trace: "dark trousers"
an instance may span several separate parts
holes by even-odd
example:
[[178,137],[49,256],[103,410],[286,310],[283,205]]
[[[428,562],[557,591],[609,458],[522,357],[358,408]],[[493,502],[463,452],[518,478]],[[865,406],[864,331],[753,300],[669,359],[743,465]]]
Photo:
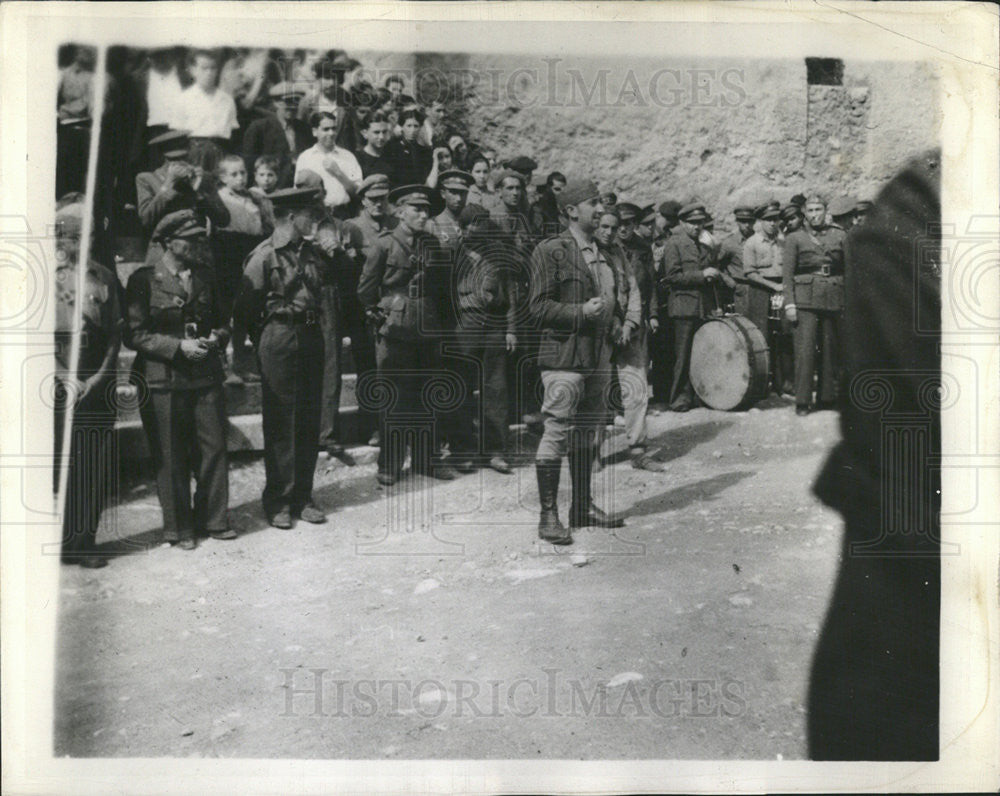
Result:
[[[74,411],[72,426],[62,537],[62,556],[66,561],[94,554],[96,547],[96,534],[101,514],[107,500],[117,489],[118,447],[114,428],[116,412],[106,399],[102,389],[87,396]],[[65,393],[57,388],[55,418],[55,485],[58,489],[62,461],[63,427],[65,416]]]
[[[481,455],[487,457],[506,454],[508,444],[508,419],[507,360],[504,330],[481,324],[473,320],[464,320],[458,327],[458,344],[465,370],[466,399],[462,404],[460,416],[455,424],[459,439],[453,452],[469,456]],[[472,432],[474,418],[478,418],[480,431],[478,445]],[[473,392],[476,388],[480,392],[478,408]]]
[[[853,556],[845,541],[840,571],[812,665],[808,701],[808,734],[810,758],[820,760],[938,760],[939,751],[939,693],[940,557],[888,556]],[[866,538],[864,531],[877,537],[879,517],[876,509],[866,524],[848,518],[846,539]]]
[[[214,268],[219,295],[220,310],[224,318],[230,318],[235,300],[241,285],[244,261],[249,254],[261,241],[262,237],[224,230],[217,230],[211,239],[214,259]],[[234,353],[238,355],[245,346],[247,331],[239,320],[234,319],[231,338]]]
[[343,376],[347,371],[343,348],[343,337],[349,337],[351,342],[351,355],[357,377],[356,388],[360,430],[366,440],[376,425],[375,414],[363,399],[367,384],[376,368],[374,345],[371,334],[364,321],[363,311],[356,297],[346,295],[335,286],[324,287],[322,302],[323,331],[325,347],[322,402],[319,442],[321,449],[343,441],[340,414],[340,404]]
[[671,318],[670,322],[673,338],[674,367],[670,393],[670,405],[685,403],[691,405],[694,400],[694,393],[690,378],[690,367],[691,353],[694,334],[701,322],[699,318]]
[[[157,486],[163,517],[164,540],[171,541],[194,537],[195,530],[209,532],[225,531],[228,527],[228,461],[226,445],[226,417],[223,391],[220,385],[194,389],[169,391],[152,391],[142,411],[142,417],[157,473]],[[193,472],[197,484],[193,504],[190,489],[190,479]]]
[[797,321],[794,331],[795,359],[795,404],[802,406],[812,404],[813,390],[813,381],[816,369],[816,349],[818,341],[820,348],[820,368],[817,401],[826,403],[836,399],[840,314],[836,313],[799,307],[797,311]]
[[514,423],[520,423],[523,415],[539,413],[541,405],[541,383],[540,374],[537,364],[537,357],[539,345],[538,332],[521,330],[516,333],[518,344],[516,350],[505,355],[505,364],[507,391],[507,408],[508,420]]
[[443,439],[453,439],[456,411],[465,399],[466,386],[460,374],[454,368],[444,369],[438,349],[441,341],[416,337],[413,341],[396,340],[380,337],[376,340],[377,380],[368,391],[373,404],[378,404],[381,441],[378,462],[379,472],[398,476],[402,468],[408,443],[412,452],[412,464],[414,472],[427,472]]
[[791,327],[786,318],[777,319],[771,318],[771,298],[773,294],[769,289],[756,284],[745,285],[745,290],[737,305],[737,311],[746,316],[766,337],[770,352],[771,368],[771,381],[773,390],[779,394],[793,391],[794,361]]
[[669,401],[674,367],[673,338],[671,325],[665,314],[657,332],[648,336],[650,368],[649,385],[652,391],[653,402],[664,404]]
[[320,324],[291,324],[272,319],[263,329],[257,349],[262,389],[262,421],[264,438],[266,483],[261,497],[264,510],[269,518],[281,510],[298,511],[312,500],[313,478],[317,459],[323,377],[324,341]]

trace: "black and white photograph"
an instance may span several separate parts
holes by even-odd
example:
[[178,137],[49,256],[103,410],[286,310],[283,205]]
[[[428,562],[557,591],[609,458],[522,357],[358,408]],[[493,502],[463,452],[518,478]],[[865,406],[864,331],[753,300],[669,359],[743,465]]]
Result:
[[4,715],[5,789],[12,793],[197,792],[731,792],[783,790],[993,790],[999,786],[997,588],[1000,477],[997,7],[972,3],[404,3],[11,4],[6,6],[2,231]]

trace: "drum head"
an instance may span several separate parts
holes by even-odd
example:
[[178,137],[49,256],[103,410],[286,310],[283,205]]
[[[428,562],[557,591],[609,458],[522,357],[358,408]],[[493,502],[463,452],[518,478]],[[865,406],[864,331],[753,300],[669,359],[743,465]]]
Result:
[[731,410],[740,405],[747,396],[750,388],[751,376],[750,356],[745,338],[733,323],[724,318],[707,320],[694,335],[691,357],[690,376],[693,388],[701,400],[709,407],[721,410]]

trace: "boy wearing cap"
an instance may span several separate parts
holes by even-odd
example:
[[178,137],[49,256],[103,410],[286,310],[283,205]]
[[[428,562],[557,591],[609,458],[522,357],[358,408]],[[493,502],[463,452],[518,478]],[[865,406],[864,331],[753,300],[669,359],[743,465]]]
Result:
[[248,166],[256,163],[261,156],[269,155],[278,158],[278,188],[292,187],[295,162],[299,155],[313,144],[312,134],[307,123],[295,117],[295,110],[303,94],[288,83],[283,82],[274,86],[269,93],[273,101],[274,111],[250,123],[243,136],[243,157]]
[[453,480],[458,474],[448,465],[435,461],[439,434],[451,431],[451,421],[440,407],[434,405],[433,392],[426,389],[427,382],[439,378],[451,383],[441,371],[436,336],[440,331],[440,303],[447,300],[451,269],[450,256],[442,250],[436,238],[425,231],[430,206],[431,190],[425,185],[407,185],[394,189],[389,195],[399,222],[391,232],[384,232],[370,249],[358,287],[358,298],[376,329],[376,356],[379,380],[386,385],[381,391],[373,384],[367,392],[373,396],[388,389],[394,399],[380,409],[381,444],[378,462],[377,480],[384,485],[394,484],[399,479],[406,451],[407,437],[412,443],[413,471],[443,480]]
[[712,247],[705,244],[703,237],[704,226],[709,217],[703,205],[696,202],[684,206],[679,213],[681,232],[668,238],[664,247],[661,285],[669,288],[667,311],[672,327],[674,347],[674,369],[670,395],[670,410],[677,412],[685,412],[692,408],[695,398],[690,378],[690,359],[694,334],[709,308],[715,307],[713,286],[722,282],[722,274],[715,266],[715,256]]
[[[188,551],[196,547],[196,533],[203,532],[220,539],[236,538],[228,523],[228,468],[226,444],[226,416],[223,389],[223,354],[229,338],[228,320],[222,313],[214,276],[209,269],[202,267],[198,249],[207,247],[206,232],[195,212],[188,209],[167,215],[157,226],[153,238],[163,245],[163,254],[154,264],[141,267],[130,276],[126,291],[126,343],[137,352],[132,374],[149,392],[149,398],[140,411],[157,471],[157,487],[163,515],[164,539]],[[194,473],[197,489],[192,503],[189,480]]]
[[[623,526],[623,518],[605,513],[591,501],[591,477],[598,439],[608,412],[607,396],[612,374],[612,358],[615,342],[621,338],[623,315],[619,295],[624,293],[615,272],[598,247],[594,237],[602,210],[597,186],[590,180],[570,180],[559,196],[560,207],[568,218],[568,230],[539,244],[531,257],[530,312],[541,334],[538,360],[544,392],[543,405],[544,431],[536,452],[536,471],[541,509],[538,533],[541,539],[558,545],[572,544],[571,528]],[[564,527],[558,518],[557,499],[562,457],[568,453],[572,489],[569,528]]]
[[[88,258],[82,281],[82,295],[78,293],[83,203],[73,201],[56,211],[56,330],[55,453],[56,457],[55,484],[59,483],[65,414],[71,401],[74,405],[68,462],[69,468],[64,508],[61,558],[64,563],[76,563],[85,568],[102,568],[107,562],[96,550],[96,532],[117,462],[115,432],[116,408],[109,395],[109,388],[114,379],[121,338],[121,314],[117,279],[108,269]],[[76,372],[70,373],[70,350],[74,336],[79,338],[79,356]],[[80,303],[82,327],[75,327],[75,310]]]
[[324,341],[321,323],[322,285],[325,277],[323,260],[311,242],[323,217],[319,190],[294,188],[275,191],[270,198],[274,209],[275,231],[246,258],[241,289],[234,306],[233,321],[244,324],[256,348],[262,383],[262,420],[264,437],[266,481],[262,496],[262,507],[272,527],[291,529],[294,517],[321,525],[327,519],[312,497],[313,481],[318,451],[323,377]]
[[844,306],[843,262],[844,230],[826,223],[826,201],[815,193],[805,202],[803,227],[786,235],[783,251],[783,286],[785,315],[794,326],[795,358],[795,397],[797,415],[807,415],[813,408],[813,384],[816,368],[815,350],[818,342],[821,350],[819,385],[815,408],[831,407],[837,395],[839,328]]

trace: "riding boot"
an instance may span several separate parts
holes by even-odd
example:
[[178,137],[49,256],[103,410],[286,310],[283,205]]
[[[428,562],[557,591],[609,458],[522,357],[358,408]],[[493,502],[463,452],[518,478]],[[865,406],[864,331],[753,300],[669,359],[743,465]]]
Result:
[[572,489],[572,499],[569,518],[569,528],[594,527],[616,528],[624,526],[624,519],[617,515],[606,513],[594,505],[591,496],[591,482],[594,451],[592,446],[585,447],[571,447],[569,453],[569,461]]
[[540,503],[540,516],[538,528],[538,534],[541,539],[557,545],[567,545],[572,543],[572,538],[570,533],[559,520],[557,508],[557,501],[561,467],[561,459],[536,460],[536,472]]

